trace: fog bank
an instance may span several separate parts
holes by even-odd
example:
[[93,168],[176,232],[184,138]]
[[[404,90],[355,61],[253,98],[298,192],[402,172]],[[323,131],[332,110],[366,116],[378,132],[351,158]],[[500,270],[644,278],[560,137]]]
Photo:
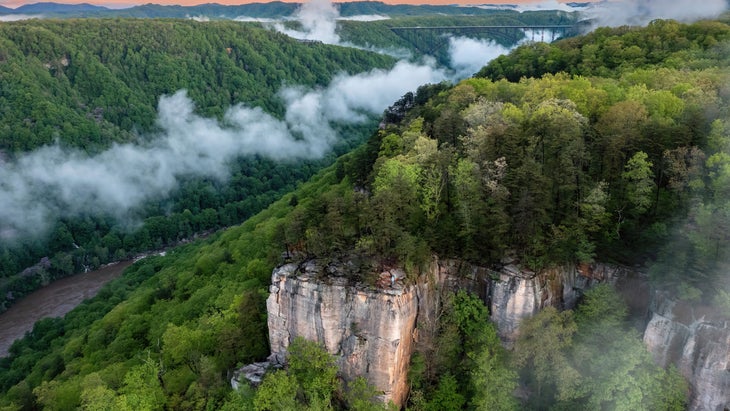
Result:
[[357,123],[377,115],[405,93],[423,84],[441,81],[446,74],[431,66],[400,62],[390,70],[375,70],[355,75],[338,75],[325,89],[285,88],[279,94],[286,106],[285,119],[277,119],[259,108],[237,105],[228,109],[222,121],[199,116],[194,111],[194,105],[184,90],[160,99],[157,123],[163,131],[142,145],[118,144],[93,157],[75,149],[49,146],[21,156],[14,162],[0,164],[0,238],[9,239],[16,236],[41,233],[49,222],[59,217],[91,213],[99,213],[125,219],[146,201],[167,197],[185,178],[192,176],[224,179],[229,175],[229,163],[239,156],[258,155],[279,161],[318,158],[327,153],[338,138],[331,124]]

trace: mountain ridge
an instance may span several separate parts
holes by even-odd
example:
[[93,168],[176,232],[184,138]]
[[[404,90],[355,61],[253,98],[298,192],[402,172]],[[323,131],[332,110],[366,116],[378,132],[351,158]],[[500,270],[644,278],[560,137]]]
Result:
[[[260,18],[290,17],[302,4],[277,1],[267,3],[253,3],[237,5],[224,5],[217,3],[209,3],[191,6],[169,5],[162,5],[154,3],[148,3],[121,9],[112,9],[107,7],[88,4],[69,4],[49,2],[43,2],[24,5],[14,9],[6,8],[0,9],[0,13],[11,14],[41,14],[62,15],[66,17],[84,16],[89,17],[97,16],[102,17],[185,17],[189,15],[202,15],[212,18],[233,18],[241,16]],[[444,5],[392,5],[381,2],[356,1],[343,3],[334,3],[339,10],[342,17],[347,17],[366,14],[382,14],[396,16],[429,15],[449,14],[454,15],[487,15],[505,11],[468,6]]]

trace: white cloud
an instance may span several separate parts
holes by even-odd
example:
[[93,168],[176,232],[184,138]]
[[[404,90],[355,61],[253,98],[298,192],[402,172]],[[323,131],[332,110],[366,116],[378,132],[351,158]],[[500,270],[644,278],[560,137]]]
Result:
[[500,55],[509,53],[511,49],[500,45],[490,40],[482,40],[463,37],[449,37],[449,52],[452,69],[455,71],[458,78],[464,78],[472,75],[478,71],[489,62]]
[[595,26],[645,25],[656,19],[672,19],[684,22],[690,22],[702,19],[716,17],[728,9],[728,3],[724,0],[705,0],[701,1],[691,0],[616,0],[612,1],[604,1],[592,4],[582,13],[585,17],[597,20]]
[[390,18],[389,16],[379,15],[354,15],[352,16],[342,17],[338,17],[337,20],[356,21],[367,22],[376,21],[389,20]]
[[333,3],[329,0],[311,0],[304,3],[297,11],[294,15],[294,19],[299,21],[302,27],[301,30],[290,29],[279,23],[275,24],[275,29],[294,38],[304,40],[313,40],[320,41],[327,44],[340,44],[340,38],[336,31],[336,20],[340,17],[339,12]]
[[233,19],[234,21],[247,22],[256,22],[268,24],[275,23],[287,20],[288,19],[277,19],[265,18],[261,18],[246,16],[239,16]]
[[79,151],[49,146],[21,156],[13,163],[0,163],[0,232],[5,238],[42,231],[48,221],[61,216],[70,216],[82,213],[102,213],[126,220],[145,201],[167,197],[188,175],[224,179],[228,176],[230,162],[241,155],[260,155],[276,160],[322,157],[339,138],[331,123],[357,123],[379,114],[401,96],[423,84],[441,81],[446,74],[430,66],[400,62],[391,70],[376,70],[351,76],[343,75],[336,76],[328,87],[320,89],[286,88],[279,93],[286,103],[285,120],[278,120],[261,109],[237,105],[227,111],[222,122],[194,114],[194,104],[183,90],[160,99],[158,111],[158,124],[163,131],[147,144],[139,145],[128,144],[116,145],[96,156],[89,156]]
[[8,22],[25,20],[32,19],[39,19],[44,18],[44,16],[39,14],[40,15],[33,15],[15,14],[11,14],[9,15],[0,15],[0,22]]

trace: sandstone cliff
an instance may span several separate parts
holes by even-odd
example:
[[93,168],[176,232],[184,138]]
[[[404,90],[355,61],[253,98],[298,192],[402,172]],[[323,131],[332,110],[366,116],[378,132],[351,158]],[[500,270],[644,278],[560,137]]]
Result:
[[490,300],[487,301],[490,309],[491,319],[496,325],[500,336],[506,345],[510,346],[517,336],[517,331],[521,321],[534,315],[545,307],[552,306],[561,309],[572,309],[583,291],[601,282],[608,282],[622,289],[628,290],[635,281],[635,273],[623,267],[599,264],[590,266],[586,265],[580,267],[568,266],[544,270],[537,273],[519,268],[511,264],[503,267],[491,281]]
[[730,325],[726,319],[718,318],[705,308],[674,301],[662,292],[656,292],[652,300],[649,321],[644,334],[644,341],[658,363],[665,366],[671,363],[676,364],[683,375],[689,380],[691,388],[690,410],[724,411],[730,408]]
[[404,286],[404,272],[397,270],[381,273],[374,285],[352,282],[346,274],[349,269],[346,265],[319,267],[315,261],[281,266],[273,272],[269,298],[267,302],[269,335],[272,354],[270,361],[283,364],[289,343],[297,336],[322,343],[337,359],[343,379],[363,376],[382,393],[382,399],[402,406],[408,396],[407,375],[410,358],[416,341],[435,333],[441,290],[466,289],[480,296],[487,304],[502,340],[508,345],[514,340],[519,323],[549,305],[571,309],[584,289],[600,281],[616,281],[627,274],[625,270],[603,266],[547,270],[539,273],[521,270],[515,265],[507,265],[498,272],[452,260],[442,261],[434,260],[429,270],[416,281]]
[[343,377],[348,380],[363,375],[382,395],[383,400],[402,405],[408,396],[407,375],[410,360],[415,344],[435,334],[441,294],[444,290],[466,289],[480,296],[489,307],[491,316],[505,345],[511,346],[520,323],[549,305],[565,310],[573,307],[583,291],[600,282],[610,282],[624,295],[635,318],[650,318],[643,339],[660,365],[676,364],[691,384],[691,410],[723,410],[730,407],[730,329],[727,321],[714,319],[698,308],[676,303],[660,292],[650,298],[646,281],[629,269],[599,264],[590,266],[553,268],[536,273],[508,263],[496,271],[453,260],[434,260],[427,273],[405,286],[403,271],[393,270],[380,273],[379,280],[369,285],[351,280],[354,268],[346,265],[319,267],[315,261],[280,266],[273,273],[267,307],[272,363],[284,363],[288,344],[297,336],[322,343],[337,359]]
[[[276,269],[272,276],[271,294],[267,301],[269,333],[273,362],[283,363],[288,344],[297,336],[322,343],[328,351],[336,356],[341,373],[346,380],[362,375],[383,394],[383,400],[402,405],[408,392],[406,379],[419,307],[419,295],[428,293],[429,285],[425,283],[405,287],[400,283],[384,288],[351,285],[347,278],[330,275],[322,280],[321,269],[311,260],[305,265],[288,264]],[[396,277],[401,277],[400,273],[393,273]]]

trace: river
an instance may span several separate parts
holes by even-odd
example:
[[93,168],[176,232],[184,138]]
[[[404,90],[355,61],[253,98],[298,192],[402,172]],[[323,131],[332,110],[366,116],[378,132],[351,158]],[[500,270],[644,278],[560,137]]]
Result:
[[0,315],[0,357],[8,356],[8,350],[14,341],[24,336],[26,332],[31,331],[36,321],[48,317],[62,317],[83,301],[96,295],[103,285],[111,280],[120,276],[126,267],[132,264],[132,261],[124,261],[103,267],[95,271],[75,275],[55,281],[48,285],[26,296]]

